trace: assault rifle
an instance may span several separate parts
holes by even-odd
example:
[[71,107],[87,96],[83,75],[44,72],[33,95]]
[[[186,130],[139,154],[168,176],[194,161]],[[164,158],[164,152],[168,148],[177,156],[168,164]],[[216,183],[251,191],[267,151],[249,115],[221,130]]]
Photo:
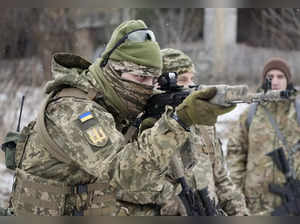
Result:
[[158,81],[160,88],[158,89],[164,92],[152,96],[148,101],[145,107],[144,112],[139,120],[138,124],[144,119],[148,117],[160,118],[160,116],[164,113],[166,104],[174,108],[180,104],[184,99],[194,91],[199,90],[210,87],[217,87],[217,92],[216,96],[212,98],[209,102],[227,107],[237,104],[242,103],[247,103],[249,104],[257,102],[259,103],[264,102],[272,102],[295,99],[297,92],[296,90],[286,90],[282,91],[276,90],[269,90],[271,80],[266,80],[268,84],[264,92],[258,93],[249,93],[248,85],[238,85],[234,86],[224,85],[199,85],[191,86],[187,89],[177,85],[177,73],[174,72],[170,73],[165,73],[160,76]]
[[189,216],[222,216],[224,215],[218,205],[216,205],[214,201],[209,198],[208,190],[208,186],[200,190],[194,190],[188,185],[184,176],[184,173],[175,157],[173,157],[170,164],[171,169],[176,178],[176,181],[181,185],[182,189],[181,193],[178,195],[184,205],[186,209],[188,217]]
[[[299,216],[300,214],[300,181],[296,179],[293,174],[294,172],[293,167],[290,166],[289,162],[284,153],[283,148],[279,148],[266,155],[271,157],[277,168],[285,175],[286,181],[282,186],[278,184],[273,183],[269,184],[269,191],[274,194],[280,196],[282,200],[282,204],[278,207],[274,209],[274,211],[270,214],[273,216],[286,216],[290,215]],[[299,142],[297,143],[298,147],[296,150],[300,149],[299,148]]]

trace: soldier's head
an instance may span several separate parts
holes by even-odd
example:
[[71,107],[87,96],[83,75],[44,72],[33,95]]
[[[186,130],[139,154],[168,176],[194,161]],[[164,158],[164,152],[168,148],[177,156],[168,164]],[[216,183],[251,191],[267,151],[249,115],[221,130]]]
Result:
[[[159,51],[160,49],[154,34],[146,25],[142,20],[132,20],[124,22],[115,29],[110,40],[107,45],[105,50],[102,55],[101,67],[105,67],[109,63],[114,64],[115,61],[119,65],[114,67],[122,78],[131,80],[131,81],[151,86],[155,80],[160,74],[162,66],[161,57]],[[120,68],[123,64],[124,68]]]
[[163,73],[170,72],[176,72],[178,75],[177,85],[181,85],[182,86],[187,87],[190,85],[194,85],[193,79],[195,71],[194,65],[190,57],[189,57],[181,51],[176,49],[168,48],[161,50],[161,52],[163,63]]
[[262,76],[263,78],[263,87],[266,87],[267,83],[266,81],[267,79],[271,80],[271,89],[274,90],[284,90],[288,89],[293,88],[292,82],[291,79],[292,77],[289,65],[286,61],[280,58],[270,58],[266,63],[264,67]]
[[154,84],[161,73],[162,63],[160,52],[160,48],[157,42],[154,34],[146,25],[142,20],[131,20],[122,23],[115,29],[106,47],[106,49],[102,54],[99,62],[99,66],[104,76],[101,78],[102,86],[105,85],[104,90],[110,89],[110,93],[106,93],[112,102],[119,102],[117,107],[120,109],[126,105],[130,114],[134,116],[143,110],[147,100],[153,93]]

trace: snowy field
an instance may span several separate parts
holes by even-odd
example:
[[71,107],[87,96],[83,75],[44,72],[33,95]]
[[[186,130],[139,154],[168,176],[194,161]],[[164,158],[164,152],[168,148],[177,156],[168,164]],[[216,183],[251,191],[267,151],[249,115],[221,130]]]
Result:
[[222,143],[222,148],[225,156],[227,153],[227,148],[228,138],[232,130],[234,124],[239,118],[242,112],[246,110],[249,106],[248,104],[238,104],[236,108],[232,111],[231,112],[224,115],[218,117],[218,120],[216,126],[217,134],[220,139],[221,139]]
[[[26,97],[23,111],[22,122],[22,127],[35,118],[40,104],[43,96],[42,91],[39,89],[28,90],[30,89],[25,89],[17,94],[14,101],[9,103],[11,108],[5,111],[15,111],[15,113],[6,112],[3,119],[5,126],[16,127],[16,122],[12,122],[18,114],[21,96],[25,93]],[[218,134],[222,141],[222,145],[225,155],[226,153],[226,146],[228,141],[228,137],[230,132],[232,128],[231,127],[234,121],[237,121],[240,115],[248,106],[247,104],[239,104],[235,110],[229,113],[218,118],[218,122],[216,126]],[[0,160],[0,206],[6,206],[9,197],[9,193],[11,190],[13,179],[13,171],[7,170],[4,164],[4,154],[1,150],[0,155],[2,157]],[[0,94],[0,105],[5,105],[8,103],[2,104],[7,100],[5,96]]]
[[10,171],[11,170],[6,169],[5,164],[1,163],[0,164],[0,206],[3,207],[7,205],[7,201],[9,197],[9,194],[11,191],[13,180],[13,178],[14,172]]

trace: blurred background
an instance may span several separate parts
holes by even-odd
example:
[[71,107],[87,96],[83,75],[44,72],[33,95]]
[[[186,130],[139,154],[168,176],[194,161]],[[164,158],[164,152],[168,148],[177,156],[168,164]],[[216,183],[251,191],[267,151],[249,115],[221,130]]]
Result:
[[[126,8],[121,9],[95,8],[1,8],[0,14],[0,143],[8,131],[16,130],[21,98],[25,94],[25,101],[22,118],[21,128],[35,118],[44,96],[43,85],[51,79],[50,66],[52,53],[65,51],[80,55],[90,61],[94,61],[103,52],[113,30],[123,21],[131,19],[142,19],[155,33],[161,48],[171,47],[181,49],[192,58],[196,66],[197,73],[196,80],[197,84],[246,84],[254,91],[259,84],[264,63],[267,59],[273,56],[279,56],[285,58],[292,67],[293,77],[296,85],[300,84],[300,65],[298,61],[300,57],[300,14],[293,8],[185,8],[160,9]],[[5,205],[11,186],[13,173],[4,167],[4,153],[0,151],[0,206]],[[248,106],[240,105],[235,111],[219,119],[218,132],[224,144],[225,150],[229,129],[240,113]]]

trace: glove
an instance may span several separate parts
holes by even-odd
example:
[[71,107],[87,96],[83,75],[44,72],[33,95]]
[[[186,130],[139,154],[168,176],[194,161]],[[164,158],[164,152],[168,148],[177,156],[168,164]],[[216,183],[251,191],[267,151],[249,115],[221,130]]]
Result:
[[208,125],[210,126],[215,124],[218,116],[229,112],[233,110],[235,106],[226,107],[210,103],[209,104],[209,100],[215,96],[217,92],[217,87],[213,87],[207,88],[201,90],[195,91],[185,98],[185,100],[176,108],[176,112],[179,119],[188,127],[195,124],[204,125]]
[[152,128],[156,122],[157,120],[156,118],[150,117],[145,119],[144,119],[141,124],[139,130],[140,134],[141,133],[145,130],[149,128]]
[[187,216],[187,212],[184,205],[181,200],[178,196],[174,196],[174,197],[170,199],[161,207],[160,212],[161,216]]

